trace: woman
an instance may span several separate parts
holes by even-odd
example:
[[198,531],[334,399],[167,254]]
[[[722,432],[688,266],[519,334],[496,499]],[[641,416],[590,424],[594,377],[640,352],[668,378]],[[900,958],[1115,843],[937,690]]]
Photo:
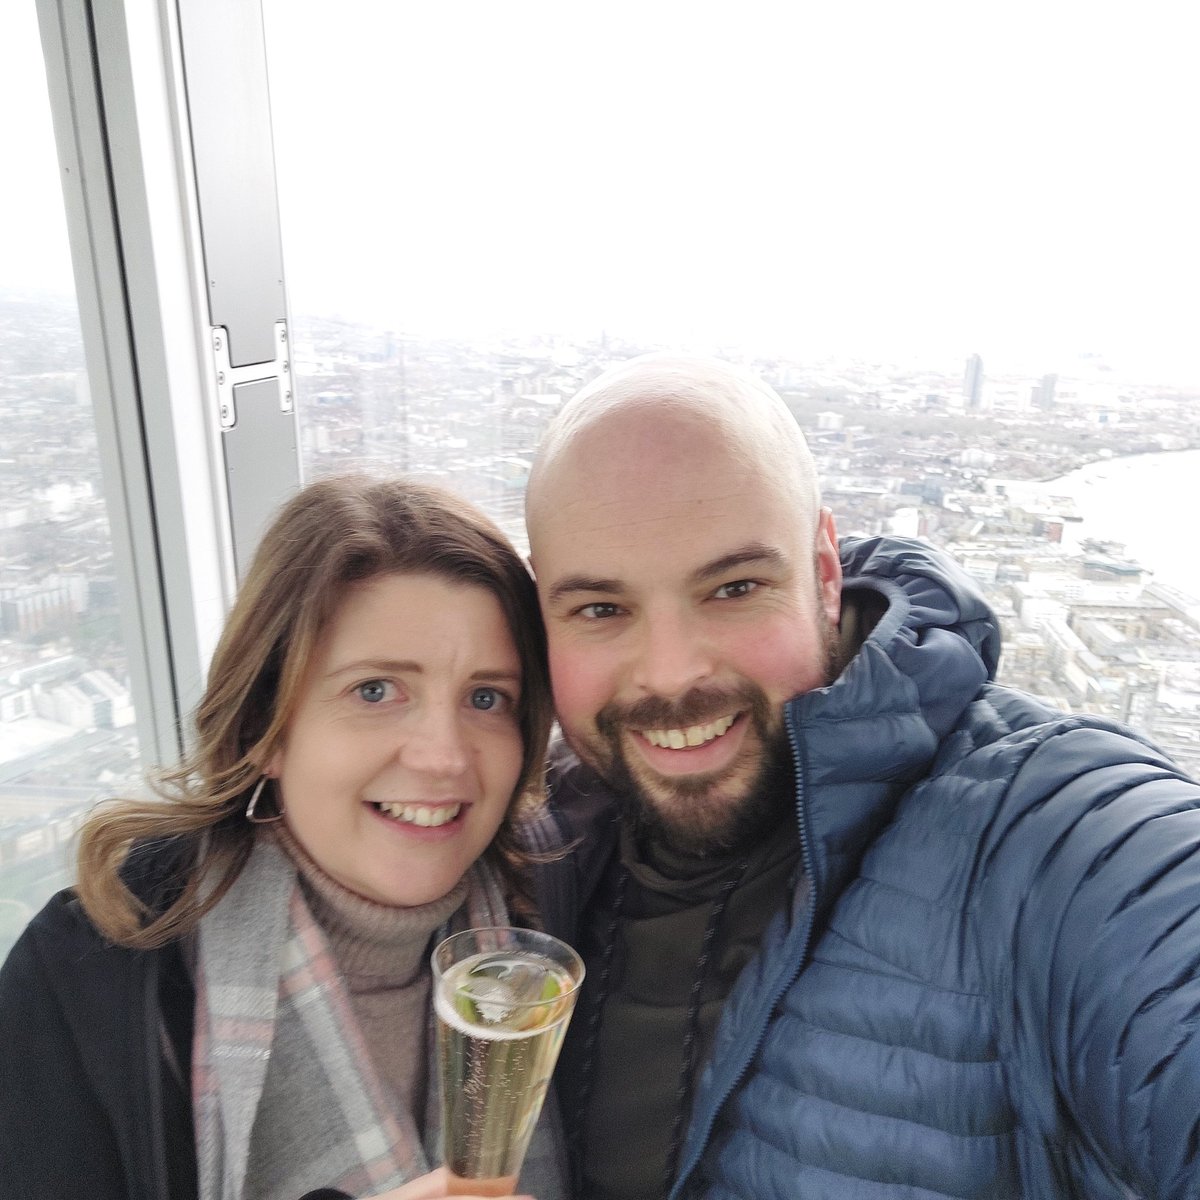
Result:
[[[347,1195],[406,1200],[445,1194],[446,1176],[435,1171],[439,1125],[430,1068],[429,945],[451,929],[508,922],[531,912],[514,825],[522,800],[539,792],[551,713],[544,640],[533,583],[513,549],[485,517],[447,493],[410,483],[337,478],[314,483],[291,500],[263,539],[216,650],[188,761],[160,781],[161,800],[116,802],[92,814],[81,834],[78,887],[51,900],[13,950],[0,977],[0,1195],[65,1200],[290,1200]],[[521,1177],[544,1200],[561,1194],[558,1146],[544,1119]]]

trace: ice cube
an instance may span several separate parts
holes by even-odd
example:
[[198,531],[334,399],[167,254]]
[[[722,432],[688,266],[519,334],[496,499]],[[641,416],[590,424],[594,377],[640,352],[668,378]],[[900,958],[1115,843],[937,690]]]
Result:
[[549,971],[538,961],[522,957],[506,956],[490,958],[473,966],[460,990],[470,997],[484,1021],[494,1024],[507,1021],[517,1007],[540,1001]]

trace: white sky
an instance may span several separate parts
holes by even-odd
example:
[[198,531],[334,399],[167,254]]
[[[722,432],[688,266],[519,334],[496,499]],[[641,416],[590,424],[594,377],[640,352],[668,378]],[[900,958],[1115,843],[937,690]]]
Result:
[[65,222],[36,14],[34,0],[0,3],[0,118],[0,160],[4,165],[0,194],[0,288],[41,286],[53,292],[73,290]]
[[[1068,372],[1080,352],[1098,352],[1120,370],[1147,380],[1200,384],[1200,71],[1194,65],[1200,20],[1189,3],[426,3],[399,0],[265,0],[287,273],[293,311],[337,312],[395,326],[470,331],[501,325],[530,331],[596,331],[743,344],[805,358],[831,353],[924,359],[954,368],[978,350],[989,371]],[[7,178],[25,183],[0,194],[0,282],[52,281],[65,262],[61,253],[35,250],[47,216],[58,205],[48,122],[31,95],[30,53],[37,53],[31,3],[0,12],[0,104],[29,116],[18,128],[10,119],[0,129]],[[35,50],[18,48],[26,24]]]

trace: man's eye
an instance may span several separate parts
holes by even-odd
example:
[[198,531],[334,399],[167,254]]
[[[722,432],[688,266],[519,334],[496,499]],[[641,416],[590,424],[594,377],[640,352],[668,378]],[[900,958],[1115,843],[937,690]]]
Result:
[[714,593],[714,597],[718,599],[730,599],[742,597],[748,594],[759,586],[754,580],[739,580],[720,586]]
[[611,602],[597,602],[583,606],[577,610],[578,615],[590,620],[601,620],[610,618],[617,615],[619,611],[619,606]]
[[378,704],[388,699],[392,693],[392,686],[387,680],[370,680],[356,685],[354,690],[361,699],[370,704]]
[[505,693],[494,687],[483,686],[473,689],[470,695],[470,703],[473,708],[479,711],[503,711],[510,703],[510,699]]

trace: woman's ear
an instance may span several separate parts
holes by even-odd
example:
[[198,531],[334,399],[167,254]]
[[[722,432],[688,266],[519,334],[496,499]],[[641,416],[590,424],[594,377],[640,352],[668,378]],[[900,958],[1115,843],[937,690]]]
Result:
[[261,773],[270,779],[277,779],[282,771],[284,753],[282,745],[275,748],[261,766]]

